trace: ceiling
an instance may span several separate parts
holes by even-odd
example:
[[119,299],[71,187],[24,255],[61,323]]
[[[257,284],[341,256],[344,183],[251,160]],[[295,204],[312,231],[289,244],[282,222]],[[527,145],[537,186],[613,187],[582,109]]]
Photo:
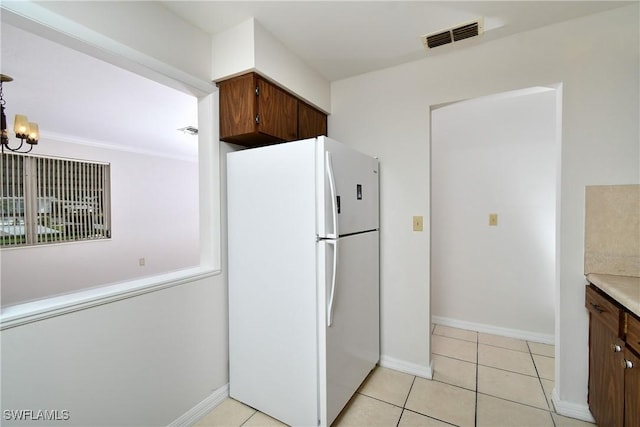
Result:
[[[291,51],[330,81],[336,80],[466,48],[520,32],[629,4],[625,2],[599,1],[351,1],[254,1],[162,1],[162,5],[191,24],[213,35],[253,17]],[[4,23],[2,27],[2,73],[10,75],[16,80],[3,86],[9,121],[16,113],[27,114],[32,121],[38,122],[43,136],[69,135],[88,143],[126,146],[132,150],[188,158],[197,157],[197,138],[180,133],[176,129],[187,126],[197,126],[196,98]],[[428,52],[424,50],[419,36],[470,21],[479,17],[484,17],[485,34],[474,42],[438,48]]]
[[252,17],[294,53],[330,81],[337,80],[451,51],[452,46],[425,52],[420,36],[468,22],[479,17],[484,17],[485,34],[481,37],[484,42],[570,19],[622,6],[629,2],[599,1],[451,1],[188,1],[163,1],[165,6],[188,22],[211,34],[215,34],[232,27]]
[[197,126],[197,102],[196,98],[56,43],[10,25],[3,23],[1,30],[2,43],[1,47],[2,73],[11,76],[14,81],[3,84],[3,92],[6,103],[7,120],[12,123],[15,114],[26,114],[30,120],[38,123],[41,134],[40,146],[50,139],[67,140],[71,139],[84,144],[113,146],[143,153],[150,153],[187,159],[197,158],[197,137],[187,135],[176,130],[189,125]]

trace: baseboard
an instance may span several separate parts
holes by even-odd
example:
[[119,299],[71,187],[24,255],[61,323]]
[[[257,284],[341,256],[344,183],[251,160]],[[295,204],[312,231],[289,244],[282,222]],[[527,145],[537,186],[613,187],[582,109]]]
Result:
[[569,402],[560,400],[555,387],[553,388],[551,399],[557,413],[564,416],[573,418],[588,422],[595,423],[595,421],[589,409],[587,404],[578,404],[573,402]]
[[424,366],[385,356],[381,356],[379,366],[395,370],[417,376],[428,379],[432,379],[433,375],[432,363],[428,366]]
[[168,427],[188,427],[192,426],[196,423],[212,410],[224,401],[229,395],[229,383],[219,388],[177,419],[171,423]]
[[437,316],[432,316],[432,322],[440,325],[470,330],[524,340],[534,342],[555,345],[555,336],[552,334],[543,334],[530,331],[506,328],[479,323],[465,321],[449,318]]

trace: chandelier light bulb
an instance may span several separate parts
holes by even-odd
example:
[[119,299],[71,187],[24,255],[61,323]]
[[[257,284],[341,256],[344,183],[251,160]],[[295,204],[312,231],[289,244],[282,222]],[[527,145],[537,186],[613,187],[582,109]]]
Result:
[[28,143],[33,145],[38,143],[39,137],[39,128],[37,124],[38,123],[29,122],[31,123],[28,123],[29,128],[29,132],[27,140]]
[[14,122],[14,131],[17,138],[24,139],[28,137],[29,131],[29,124],[28,119],[26,115],[22,115],[16,114]]

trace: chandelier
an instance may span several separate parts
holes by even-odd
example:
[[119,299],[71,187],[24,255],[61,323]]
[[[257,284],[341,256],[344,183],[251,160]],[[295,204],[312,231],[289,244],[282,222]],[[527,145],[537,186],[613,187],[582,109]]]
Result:
[[[1,118],[1,139],[0,143],[3,154],[6,147],[9,151],[27,153],[31,151],[34,145],[38,144],[39,134],[39,129],[37,123],[29,122],[27,116],[16,114],[14,121],[14,131],[16,138],[20,139],[19,147],[13,148],[9,146],[9,138],[7,130],[7,122],[5,112],[5,106],[6,102],[3,97],[2,85],[6,82],[10,82],[14,79],[4,74],[0,74],[0,96]],[[28,151],[25,146],[25,151],[20,151],[26,141],[28,145]]]

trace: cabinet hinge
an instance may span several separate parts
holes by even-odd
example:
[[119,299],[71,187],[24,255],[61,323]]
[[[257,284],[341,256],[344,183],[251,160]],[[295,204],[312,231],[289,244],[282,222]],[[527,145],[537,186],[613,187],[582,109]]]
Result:
[[258,113],[255,118],[255,122],[256,124],[260,124],[260,116]]
[[256,96],[259,96],[260,94],[260,87],[257,85],[256,84],[255,91]]

